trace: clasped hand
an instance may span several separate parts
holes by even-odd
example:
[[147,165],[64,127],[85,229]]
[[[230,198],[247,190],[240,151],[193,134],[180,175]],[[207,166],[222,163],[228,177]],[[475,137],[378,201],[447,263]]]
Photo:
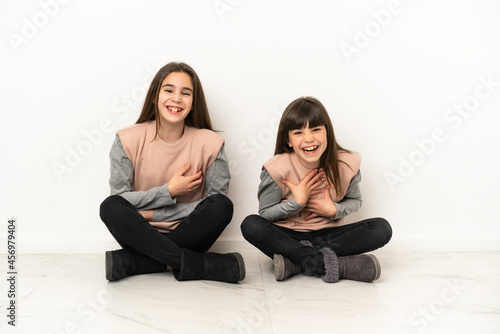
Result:
[[[194,174],[190,176],[183,176],[191,167],[191,163],[187,163],[174,174],[168,183],[169,192],[171,197],[173,197],[187,194],[196,189],[200,186],[203,180],[203,176],[201,170]],[[153,210],[142,210],[138,212],[148,221],[153,221]]]
[[[332,200],[329,192],[330,186],[327,186],[323,189],[319,189],[325,180],[323,171],[319,171],[316,169],[307,174],[297,185],[286,179],[282,181],[291,191],[293,196],[298,204],[306,207],[303,210],[310,213],[305,218],[306,221],[319,216],[331,218],[335,216],[337,211],[336,207]],[[324,196],[321,198],[311,198],[312,195],[318,194],[323,192]]]
[[183,176],[191,167],[191,163],[187,163],[179,170],[174,174],[168,183],[168,186],[171,197],[173,197],[187,194],[196,189],[200,186],[203,180],[203,176],[201,170],[194,174],[190,176]]

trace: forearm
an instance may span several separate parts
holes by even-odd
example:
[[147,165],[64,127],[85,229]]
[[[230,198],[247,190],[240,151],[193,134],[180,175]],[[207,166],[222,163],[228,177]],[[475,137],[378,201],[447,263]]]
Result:
[[299,212],[305,207],[297,203],[294,198],[292,198],[285,202],[281,202],[271,206],[264,209],[259,210],[259,215],[266,219],[270,221],[276,221],[281,220],[294,215]]
[[156,209],[164,207],[168,205],[174,205],[176,202],[175,198],[171,198],[168,188],[168,184],[163,186],[153,188],[147,191],[130,191],[119,193],[118,194],[127,200],[139,210],[147,210]]
[[355,199],[345,199],[338,203],[334,203],[337,209],[337,212],[334,218],[335,219],[339,219],[344,217],[350,214],[355,212],[360,208],[362,203],[361,200]]
[[361,181],[361,173],[359,170],[356,175],[351,181],[345,195],[343,199],[337,203],[334,203],[337,209],[337,214],[335,215],[335,219],[339,219],[357,211],[361,207],[362,203],[362,198],[361,191],[359,185]]
[[271,177],[268,172],[264,169],[260,175],[261,180],[258,191],[259,207],[259,215],[271,221],[281,220],[291,216],[301,211],[306,206],[298,204],[293,197],[289,200],[282,202],[282,190]]

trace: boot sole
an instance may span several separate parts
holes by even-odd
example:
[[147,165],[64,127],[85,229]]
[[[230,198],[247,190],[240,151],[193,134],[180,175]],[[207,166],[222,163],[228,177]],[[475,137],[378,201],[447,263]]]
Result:
[[274,254],[273,257],[274,266],[275,276],[276,281],[281,281],[284,279],[285,269],[285,265],[283,256],[280,254]]
[[240,276],[239,274],[238,282],[244,279],[246,275],[246,270],[244,260],[241,254],[236,252],[235,251],[234,255],[237,259]]
[[114,280],[112,276],[113,261],[112,258],[112,251],[106,251],[105,254],[105,270],[106,278],[108,281],[112,281]]
[[375,266],[375,276],[372,281],[374,281],[380,278],[381,272],[381,268],[380,264],[378,260],[374,255],[370,254],[366,254],[366,256],[370,257],[372,260]]

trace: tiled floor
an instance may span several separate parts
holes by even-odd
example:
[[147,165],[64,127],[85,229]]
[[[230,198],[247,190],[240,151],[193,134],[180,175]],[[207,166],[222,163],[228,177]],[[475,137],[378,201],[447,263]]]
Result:
[[[21,255],[18,264],[19,270],[16,327],[9,326],[7,315],[8,290],[6,269],[1,272],[0,295],[0,333],[48,333],[52,334],[73,333],[138,333],[142,334],[165,333],[271,333],[278,334],[309,333],[389,333],[402,334],[425,333],[500,333],[500,252],[434,253],[398,253],[382,252],[376,253],[382,265],[382,277],[374,283],[363,283],[344,280],[336,284],[326,284],[317,278],[297,276],[283,282],[275,282],[271,260],[257,253],[244,253],[248,277],[238,284],[203,281],[177,282],[171,272],[131,277],[117,282],[108,283],[104,277],[103,255]],[[3,254],[0,260],[6,268],[7,259]]]

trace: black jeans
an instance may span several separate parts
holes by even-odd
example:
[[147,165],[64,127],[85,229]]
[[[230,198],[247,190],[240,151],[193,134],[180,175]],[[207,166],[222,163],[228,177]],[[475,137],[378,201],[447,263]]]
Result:
[[100,207],[100,216],[110,232],[123,249],[137,252],[139,256],[145,256],[176,269],[180,269],[181,259],[181,248],[185,248],[202,253],[208,251],[232,219],[233,211],[233,204],[229,198],[221,194],[217,194],[208,197],[198,204],[191,214],[182,220],[176,228],[169,233],[161,233],[152,226],[137,210],[132,204],[119,195],[110,196],[104,200]]
[[327,247],[334,251],[338,256],[344,256],[360,254],[377,249],[388,243],[392,236],[392,229],[389,223],[383,218],[374,218],[368,219],[358,222],[337,227],[326,228],[321,230],[309,232],[299,232],[291,229],[278,226],[257,215],[250,215],[243,220],[241,227],[244,238],[268,256],[272,258],[274,254],[281,254],[296,263],[302,263],[306,257],[311,256],[312,248],[301,244],[300,241],[309,241],[316,249],[319,248]]

